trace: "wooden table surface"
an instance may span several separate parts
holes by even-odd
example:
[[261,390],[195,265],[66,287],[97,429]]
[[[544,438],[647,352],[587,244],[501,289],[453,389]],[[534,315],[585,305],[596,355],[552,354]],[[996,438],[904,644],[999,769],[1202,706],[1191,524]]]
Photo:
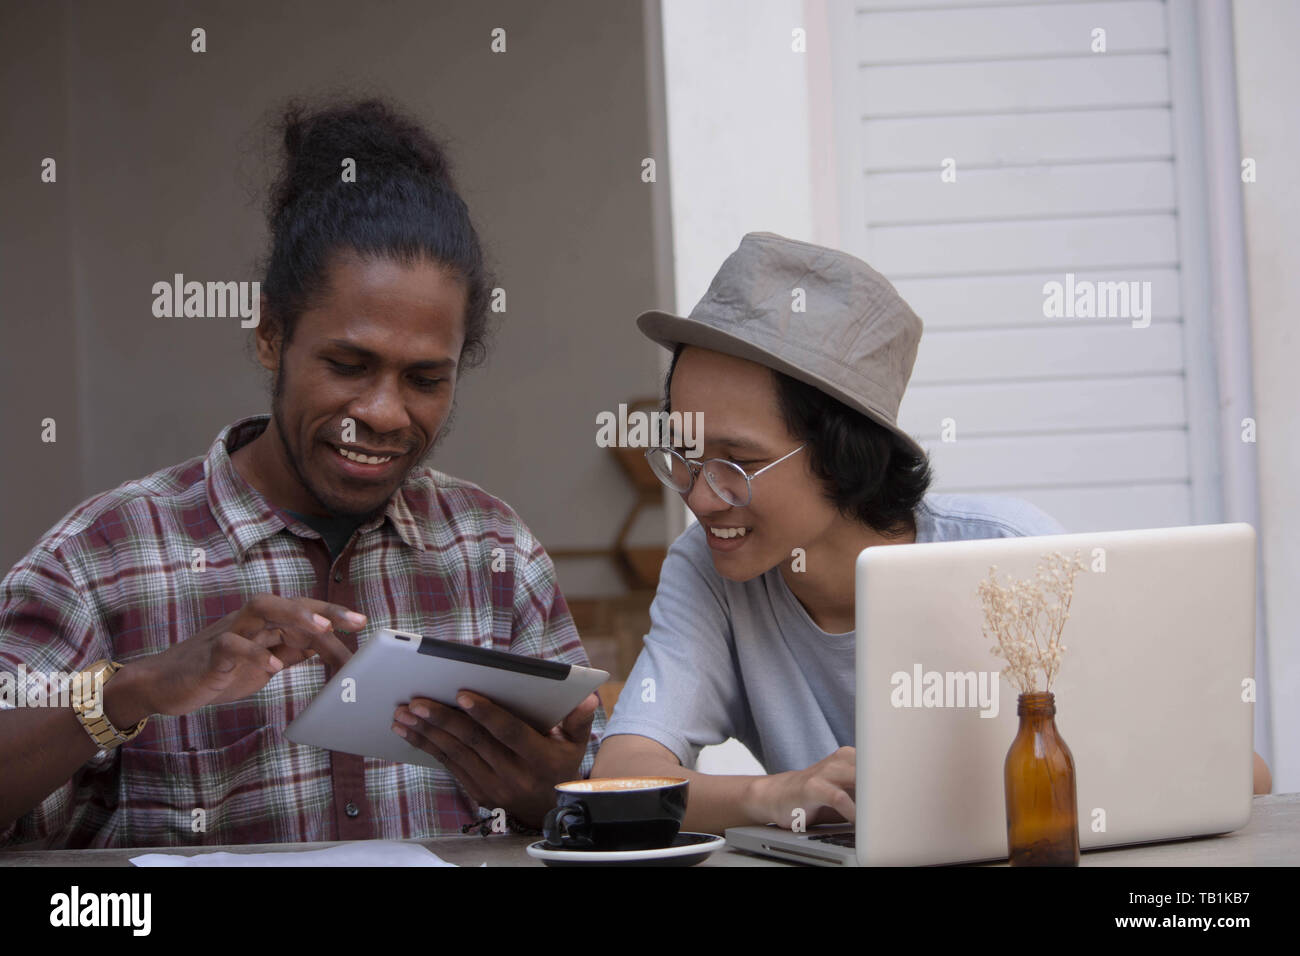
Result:
[[[1081,856],[1081,866],[1300,866],[1300,793],[1255,796],[1251,822],[1242,829],[1229,834],[1131,847],[1086,851]],[[543,866],[525,853],[525,847],[539,838],[500,834],[488,836],[458,836],[418,841],[448,862],[464,866]],[[131,857],[153,852],[193,854],[197,848],[150,847],[126,849],[36,850],[19,847],[0,851],[0,866],[53,866],[104,867],[129,866]],[[321,849],[340,844],[325,842],[294,844],[267,844],[202,847],[199,852],[263,853]],[[712,866],[799,866],[724,848],[699,865]],[[1005,861],[980,865],[1005,866]]]

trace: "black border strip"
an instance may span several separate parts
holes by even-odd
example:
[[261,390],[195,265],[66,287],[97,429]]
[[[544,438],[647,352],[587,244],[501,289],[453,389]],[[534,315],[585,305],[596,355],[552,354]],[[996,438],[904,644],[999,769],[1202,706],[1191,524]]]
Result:
[[422,637],[418,650],[420,654],[525,674],[564,682],[569,676],[572,668],[569,664],[457,643],[430,637]]

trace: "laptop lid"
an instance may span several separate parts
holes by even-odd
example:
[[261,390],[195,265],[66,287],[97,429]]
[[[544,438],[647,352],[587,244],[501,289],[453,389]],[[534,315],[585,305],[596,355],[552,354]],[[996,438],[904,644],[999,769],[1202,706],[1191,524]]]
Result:
[[856,634],[857,855],[863,865],[921,865],[1006,858],[1007,842],[1003,775],[1006,753],[1018,729],[1016,687],[998,674],[1005,662],[991,653],[977,587],[995,564],[999,578],[1031,578],[1042,554],[1077,552],[1086,569],[1078,574],[1062,641],[1067,650],[1054,685],[1057,729],[1074,756],[1081,849],[1232,831],[1248,823],[1252,800],[1255,607],[1255,531],[1241,523],[1172,528],[882,546],[865,549],[857,561]]

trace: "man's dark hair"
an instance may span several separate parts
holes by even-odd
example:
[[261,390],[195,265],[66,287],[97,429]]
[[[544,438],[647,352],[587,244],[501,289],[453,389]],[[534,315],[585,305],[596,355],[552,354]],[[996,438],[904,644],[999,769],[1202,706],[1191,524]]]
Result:
[[[274,121],[283,143],[283,160],[265,209],[271,235],[271,249],[265,265],[262,291],[267,298],[268,316],[287,346],[301,313],[312,306],[326,290],[327,270],[335,254],[352,252],[364,258],[383,257],[409,265],[426,258],[455,272],[468,287],[464,342],[458,366],[463,370],[481,364],[487,353],[488,302],[493,281],[476,231],[454,184],[443,147],[418,124],[378,98],[312,109],[300,100],[291,100]],[[344,159],[355,160],[355,182],[343,181]]]
[[[888,537],[901,536],[913,528],[914,508],[921,502],[933,479],[928,459],[914,454],[893,432],[812,385],[770,369],[775,384],[780,412],[787,428],[799,441],[806,442],[810,469],[823,482],[827,497],[844,516],[857,521]],[[672,375],[684,345],[678,343],[664,383],[664,408],[670,410],[669,395]]]

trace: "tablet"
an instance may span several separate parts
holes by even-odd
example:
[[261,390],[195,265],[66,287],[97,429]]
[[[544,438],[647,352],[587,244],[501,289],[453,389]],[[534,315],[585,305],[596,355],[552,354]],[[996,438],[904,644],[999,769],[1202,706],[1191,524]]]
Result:
[[432,755],[407,742],[391,729],[396,708],[416,697],[425,697],[456,708],[455,694],[464,688],[489,698],[545,734],[609,677],[606,671],[451,642],[384,627],[369,639],[327,683],[297,718],[286,727],[284,737],[296,743],[397,762],[442,767]]

